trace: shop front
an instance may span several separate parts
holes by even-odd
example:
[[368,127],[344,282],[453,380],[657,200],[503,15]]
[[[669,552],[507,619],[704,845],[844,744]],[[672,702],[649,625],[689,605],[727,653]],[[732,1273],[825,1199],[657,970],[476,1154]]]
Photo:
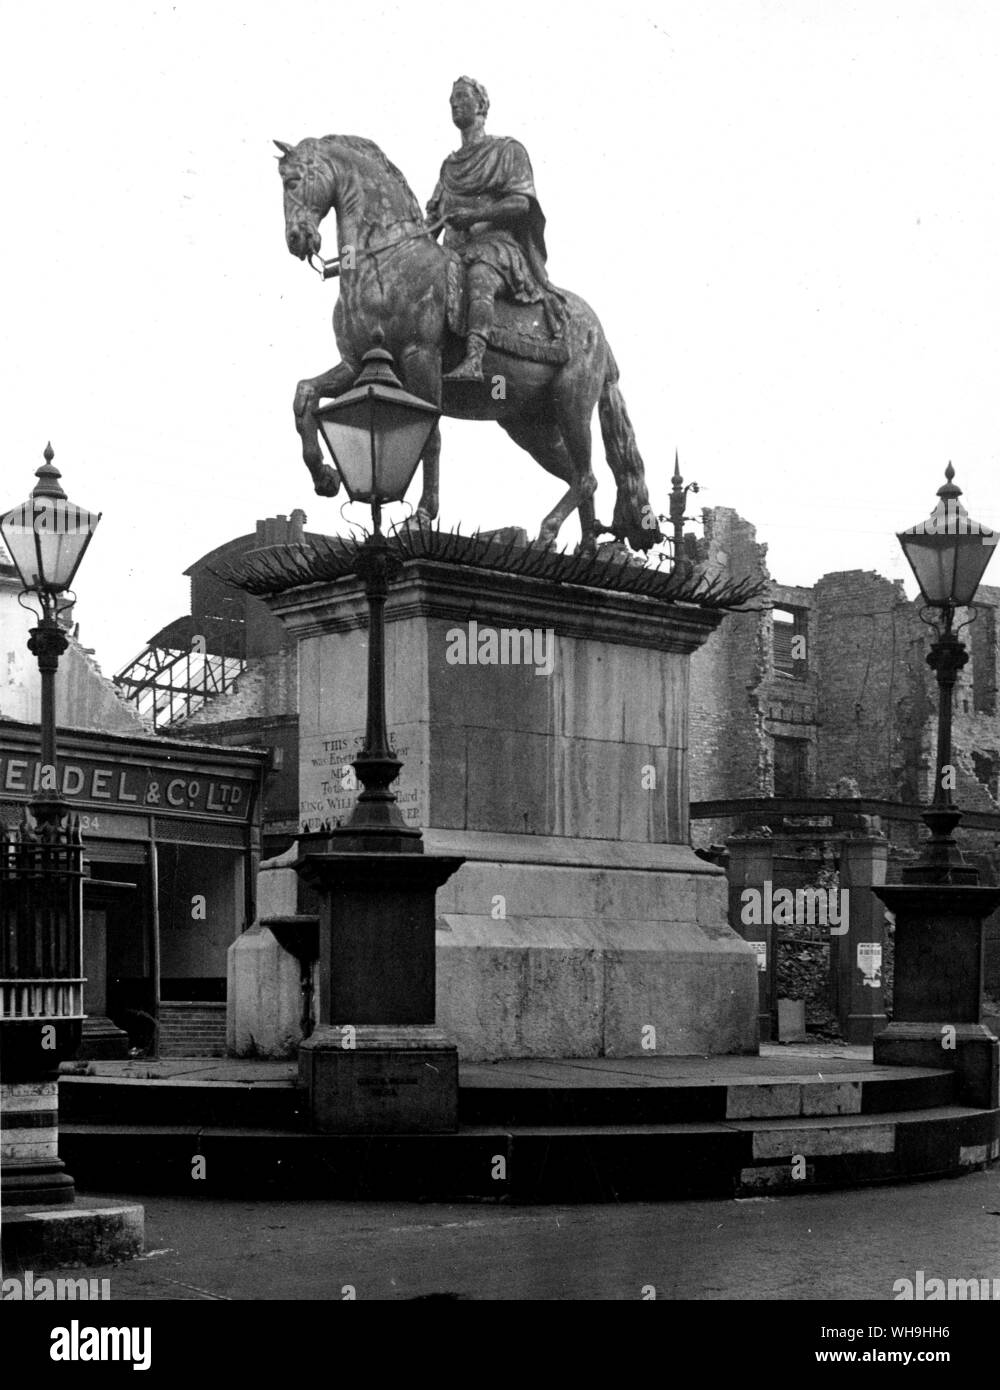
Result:
[[[83,1055],[111,1055],[132,1049],[163,1055],[219,1055],[225,1050],[226,950],[255,915],[252,898],[259,848],[259,796],[265,752],[112,734],[60,731],[58,772],[61,793],[80,816],[85,852],[84,911],[84,1005],[86,1012]],[[0,819],[13,823],[35,790],[39,774],[38,733],[35,726],[0,719]]]

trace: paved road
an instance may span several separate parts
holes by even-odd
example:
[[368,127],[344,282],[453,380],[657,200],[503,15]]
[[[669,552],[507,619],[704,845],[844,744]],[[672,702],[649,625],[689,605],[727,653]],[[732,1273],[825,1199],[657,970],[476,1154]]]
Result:
[[894,1280],[904,1277],[1000,1279],[1000,1166],[956,1180],[812,1196],[684,1203],[554,1207],[266,1201],[257,1203],[156,1197],[146,1200],[147,1255],[112,1269],[86,1271],[92,1277],[110,1276],[112,1298],[126,1300],[338,1300],[349,1285],[359,1300],[391,1300],[446,1293],[470,1300],[626,1300],[642,1298],[644,1286],[654,1286],[657,1299],[892,1300]]

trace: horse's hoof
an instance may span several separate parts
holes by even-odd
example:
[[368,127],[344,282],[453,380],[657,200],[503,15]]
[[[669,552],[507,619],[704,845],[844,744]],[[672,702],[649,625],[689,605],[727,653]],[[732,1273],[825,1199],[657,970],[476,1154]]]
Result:
[[335,497],[339,492],[341,483],[338,474],[328,465],[323,465],[321,469],[314,474],[314,490],[317,495],[327,497]]

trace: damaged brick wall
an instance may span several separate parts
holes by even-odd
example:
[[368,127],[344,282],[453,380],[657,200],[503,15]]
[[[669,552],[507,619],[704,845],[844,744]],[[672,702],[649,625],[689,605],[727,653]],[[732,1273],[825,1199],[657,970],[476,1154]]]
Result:
[[[765,796],[767,766],[757,688],[765,675],[766,645],[761,612],[731,613],[692,658],[690,673],[690,795],[692,801],[739,796]],[[698,542],[699,563],[710,577],[724,571],[731,576],[767,578],[766,546],[757,542],[755,528],[729,507],[703,510],[704,538]],[[693,843],[707,845],[726,830],[709,821],[692,821]]]

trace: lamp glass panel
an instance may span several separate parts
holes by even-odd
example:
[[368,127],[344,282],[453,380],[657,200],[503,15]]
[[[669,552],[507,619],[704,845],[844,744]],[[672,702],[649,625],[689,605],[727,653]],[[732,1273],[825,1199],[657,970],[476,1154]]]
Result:
[[[414,475],[424,447],[439,415],[435,410],[359,390],[318,411],[316,417],[328,447],[352,500],[391,502],[403,497]],[[376,455],[372,458],[372,436]]]
[[36,548],[33,524],[33,504],[30,500],[8,512],[0,520],[0,534],[18,572],[23,586],[27,588],[37,587],[42,583],[40,561]]
[[100,518],[65,499],[35,498],[35,531],[44,569],[45,582],[49,588],[64,589],[69,587]]
[[994,537],[989,533],[963,532],[956,534],[902,533],[899,538],[926,602],[933,606],[955,605],[964,606],[971,603],[993,551]]
[[100,517],[64,499],[35,496],[0,519],[0,532],[26,588],[45,588],[56,591],[69,588]]
[[958,606],[965,606],[972,602],[986,568],[992,556],[996,538],[987,534],[976,534],[968,533],[960,538],[955,567],[954,590],[954,603]]
[[352,500],[370,501],[373,485],[373,465],[371,445],[371,411],[369,401],[363,398],[344,404],[339,402],[335,410],[328,407],[329,413],[317,412],[317,420],[328,448]]
[[902,548],[914,574],[925,602],[934,605],[941,605],[947,602],[951,587],[951,578],[939,538],[922,534],[902,533],[899,537]]
[[412,480],[424,448],[438,418],[436,412],[415,410],[410,405],[380,400],[378,407],[379,423],[376,432],[376,490],[381,501],[397,501],[403,498]]

